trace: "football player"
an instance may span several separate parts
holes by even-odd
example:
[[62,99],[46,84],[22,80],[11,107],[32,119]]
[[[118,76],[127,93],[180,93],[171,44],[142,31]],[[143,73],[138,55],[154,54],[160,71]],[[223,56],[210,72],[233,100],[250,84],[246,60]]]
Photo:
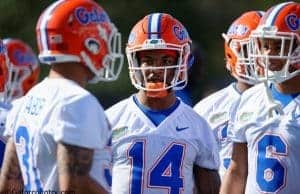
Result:
[[8,62],[8,78],[3,98],[1,98],[0,113],[0,125],[1,129],[0,134],[0,167],[1,169],[5,149],[6,139],[3,135],[5,128],[6,122],[11,119],[7,119],[8,113],[12,107],[19,103],[14,100],[24,95],[36,82],[38,78],[39,72],[39,67],[37,62],[37,58],[29,46],[22,41],[17,39],[4,39],[3,42],[7,52]]
[[2,165],[4,154],[5,149],[6,139],[3,135],[5,128],[6,118],[8,113],[11,108],[11,105],[7,98],[7,88],[8,78],[9,60],[7,56],[7,51],[5,46],[2,40],[0,38],[0,170]]
[[126,48],[126,52],[129,65],[129,72],[132,83],[139,91],[128,98],[110,107],[106,112],[113,130],[112,135],[113,166],[112,171],[112,194],[142,193],[147,194],[183,193],[188,194],[192,193],[196,185],[200,193],[219,193],[219,176],[217,171],[219,164],[219,159],[216,142],[212,132],[206,121],[202,118],[189,106],[176,97],[174,90],[180,89],[187,84],[187,67],[190,57],[191,40],[186,29],[177,19],[166,13],[154,13],[146,16],[138,22],[131,31]]
[[249,36],[252,30],[255,30],[263,14],[263,11],[249,11],[244,13],[235,20],[228,29],[227,34],[222,34],[225,41],[224,47],[226,60],[226,68],[237,81],[232,83],[228,86],[214,93],[202,100],[194,106],[194,110],[208,121],[213,131],[218,143],[221,164],[219,168],[220,177],[222,178],[229,164],[231,156],[232,147],[232,143],[229,138],[227,138],[228,127],[232,126],[230,121],[234,116],[235,109],[238,104],[241,95],[244,91],[253,86],[256,82],[253,70],[253,64],[249,58]]
[[40,192],[47,191],[72,191],[77,194],[96,193],[108,193],[110,180],[107,173],[111,160],[111,155],[109,147],[110,129],[103,110],[96,98],[84,88],[89,83],[95,83],[101,80],[114,80],[118,77],[123,61],[123,56],[120,51],[120,35],[104,9],[92,0],[59,0],[51,4],[41,15],[37,23],[36,30],[40,61],[51,66],[48,77],[35,86],[24,96],[21,104],[12,110],[14,121],[7,126],[5,133],[9,138],[7,145],[4,162],[2,167],[0,181],[0,191],[19,190]]
[[283,115],[278,110],[272,114],[268,113],[275,107],[270,106],[270,100],[265,90],[265,84],[260,84],[253,87],[248,90],[242,95],[232,133],[231,137],[234,143],[231,163],[226,173],[221,191],[222,194],[244,193],[248,194],[265,193],[276,193],[285,194],[298,193],[300,189],[299,181],[298,180],[300,169],[299,161],[300,157],[299,153],[300,147],[299,139],[300,135],[300,96],[300,22],[300,4],[295,2],[284,2],[276,5],[270,8],[262,18],[257,29],[252,32],[250,36],[250,58],[253,58],[256,67],[262,67],[264,73],[256,77],[263,81],[271,81],[268,87],[271,97],[282,107]]
[[4,154],[6,139],[3,135],[4,130],[7,119],[8,111],[18,102],[11,102],[22,96],[37,82],[39,74],[39,67],[36,56],[30,47],[22,41],[17,39],[2,39],[7,52],[8,62],[8,78],[3,98],[1,98],[0,123],[1,128],[0,141],[1,139],[0,154],[0,169],[1,167]]
[[37,57],[30,46],[21,40],[13,38],[8,38],[3,40],[6,47],[10,63],[9,73],[8,92],[8,101],[12,101],[20,97],[25,95],[31,87],[32,87],[36,84],[39,78],[40,69]]

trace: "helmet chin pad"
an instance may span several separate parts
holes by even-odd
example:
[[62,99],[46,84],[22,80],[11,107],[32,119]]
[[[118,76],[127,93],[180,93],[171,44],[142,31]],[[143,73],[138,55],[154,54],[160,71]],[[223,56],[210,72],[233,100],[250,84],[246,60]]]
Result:
[[[164,89],[160,90],[158,89],[163,88],[164,88],[164,83],[162,82],[157,82],[155,83],[151,82],[147,82],[146,84],[146,88],[149,90],[146,90],[146,94],[148,97],[155,98],[163,98],[167,96],[168,92],[168,91]],[[152,91],[155,90],[157,91]]]

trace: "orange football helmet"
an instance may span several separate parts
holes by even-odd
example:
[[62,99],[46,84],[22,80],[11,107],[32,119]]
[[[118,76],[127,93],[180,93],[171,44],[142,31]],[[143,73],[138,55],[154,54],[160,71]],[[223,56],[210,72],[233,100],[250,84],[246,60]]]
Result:
[[262,16],[265,13],[261,11],[249,11],[244,13],[233,22],[229,28],[227,33],[222,35],[225,41],[224,48],[226,60],[226,67],[235,78],[240,81],[251,85],[256,84],[257,80],[254,73],[254,64],[250,61],[249,54],[249,37],[251,32],[256,29]]
[[[126,48],[126,52],[129,65],[129,72],[132,83],[137,89],[145,90],[149,93],[164,91],[172,88],[172,89],[176,90],[184,88],[187,83],[187,70],[191,56],[191,44],[192,42],[186,29],[179,21],[170,15],[165,13],[154,13],[146,16],[135,25],[131,31]],[[137,53],[143,51],[148,51],[151,50],[160,50],[161,52],[171,50],[177,52],[177,64],[172,66],[141,67]],[[166,75],[168,70],[175,70],[174,76],[172,81],[168,81],[165,75],[164,77],[164,82],[157,84],[149,83],[146,78],[143,72],[146,70],[161,70]]]
[[0,100],[5,101],[7,100],[7,91],[8,73],[8,66],[9,61],[7,55],[7,51],[5,46],[2,40],[0,38]]
[[13,100],[22,96],[26,94],[28,90],[36,84],[39,78],[40,69],[37,57],[30,46],[21,40],[8,38],[3,40],[4,44],[6,47],[9,60],[9,73],[8,90],[7,95],[9,100]]
[[36,28],[38,47],[40,52],[39,54],[39,58],[42,63],[51,64],[69,62],[77,62],[82,64],[89,68],[95,75],[93,79],[88,81],[91,83],[95,83],[99,81],[111,81],[117,79],[123,63],[123,56],[121,52],[121,35],[110,19],[105,10],[92,0],[59,0],[50,5],[42,14],[39,19]]
[[[286,2],[284,3],[278,4],[270,8],[266,13],[261,20],[257,29],[253,31],[250,37],[250,43],[251,49],[250,56],[258,67],[263,67],[264,71],[263,76],[256,76],[261,80],[269,80],[273,82],[280,83],[293,77],[300,74],[300,3],[292,2]],[[279,45],[278,52],[266,52],[267,48],[261,45],[261,41],[272,41]],[[284,63],[281,69],[272,70],[271,63],[273,60],[282,61]]]

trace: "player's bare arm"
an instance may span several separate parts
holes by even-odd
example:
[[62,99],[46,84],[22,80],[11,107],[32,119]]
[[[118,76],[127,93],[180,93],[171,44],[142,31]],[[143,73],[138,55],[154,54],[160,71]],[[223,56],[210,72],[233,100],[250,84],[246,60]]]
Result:
[[22,175],[18,160],[15,146],[12,138],[10,137],[7,142],[6,147],[3,163],[1,170],[0,181],[0,193],[2,193],[5,191],[13,191],[11,190],[17,191],[21,191],[23,188],[23,182]]
[[228,169],[224,176],[224,178],[222,184],[220,193],[223,194],[241,194],[245,193],[245,189],[248,171],[248,163],[247,148],[247,144],[245,143],[234,143],[233,146],[233,151],[231,161]]
[[57,158],[58,166],[59,182],[60,190],[65,191],[75,191],[76,194],[87,193],[92,193],[102,194],[107,193],[102,187],[89,176],[89,173],[91,169],[93,159],[94,151],[90,149],[80,147],[66,144],[62,143],[59,143],[57,149]]
[[196,186],[199,194],[217,194],[219,193],[220,185],[220,178],[217,170],[213,170],[199,167],[200,166],[194,165],[194,169],[195,181]]

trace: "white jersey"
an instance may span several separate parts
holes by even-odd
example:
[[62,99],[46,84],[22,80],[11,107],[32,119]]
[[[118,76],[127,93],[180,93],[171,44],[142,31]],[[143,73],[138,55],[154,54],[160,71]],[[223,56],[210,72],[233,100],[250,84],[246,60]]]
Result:
[[3,130],[4,130],[4,135],[6,139],[8,135],[10,137],[13,132],[13,130],[17,114],[18,113],[24,97],[23,96],[17,99],[13,100],[11,106],[12,106],[8,113],[7,112],[5,126]]
[[227,139],[227,131],[230,126],[230,119],[232,118],[240,99],[240,94],[235,88],[235,82],[223,89],[218,91],[202,100],[194,106],[194,110],[200,115],[206,119],[214,133],[216,139],[218,143],[220,159],[219,173],[222,179],[225,172],[229,165],[232,153],[232,143],[228,137]]
[[194,184],[193,173],[193,165],[197,165],[204,168],[217,170],[219,165],[219,160],[216,142],[210,129],[206,121],[202,118],[187,105],[181,102],[175,110],[156,127],[135,103],[132,96],[109,108],[106,112],[113,130],[112,139],[113,162],[112,177],[112,194],[123,194],[140,193],[149,194],[154,193],[159,194],[174,193],[189,194],[193,193]]
[[12,104],[8,103],[0,102],[0,136],[4,136],[5,127],[8,113],[10,110],[12,106]]
[[7,125],[6,135],[12,135],[14,140],[25,186],[25,190],[35,191],[50,190],[55,191],[59,190],[57,166],[57,142],[63,142],[67,144],[88,148],[94,150],[94,155],[92,168],[90,174],[93,178],[108,190],[110,189],[105,175],[111,164],[111,155],[109,147],[107,145],[109,141],[111,133],[103,109],[94,96],[71,80],[63,79],[49,79],[47,78],[35,86],[23,97],[22,102],[19,106],[14,107],[9,118],[15,118],[14,121],[10,121]]
[[300,140],[300,96],[295,98],[284,107],[284,115],[282,116],[278,115],[272,118],[268,118],[267,100],[265,94],[265,89],[263,84],[260,84],[246,91],[242,96],[238,110],[236,120],[234,124],[235,128],[232,129],[232,140],[236,142],[246,142],[248,147],[248,173],[246,189],[246,194],[267,193],[290,194],[295,193],[299,193],[300,189],[299,179],[300,171]]
[[6,137],[4,137],[5,126],[7,118],[7,115],[12,106],[8,103],[0,102],[0,170],[1,168],[4,156],[6,141]]

